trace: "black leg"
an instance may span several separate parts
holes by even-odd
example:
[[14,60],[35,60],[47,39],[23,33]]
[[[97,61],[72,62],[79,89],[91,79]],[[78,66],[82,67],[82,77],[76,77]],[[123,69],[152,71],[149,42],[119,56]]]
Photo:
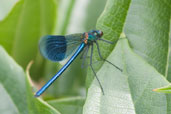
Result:
[[107,40],[102,39],[98,39],[100,40],[110,44],[114,44],[115,43]]
[[103,58],[100,52],[100,50],[99,46],[97,42],[95,42],[97,47],[98,53],[100,57],[101,60],[102,58],[102,60],[107,62],[112,65],[116,68],[122,72],[122,69],[121,69],[109,61]]
[[98,82],[100,86],[101,90],[104,96],[104,91],[99,79],[98,78],[93,68],[92,63],[93,51],[93,43],[91,49],[90,62],[90,66],[94,74],[94,75]]
[[83,61],[81,67],[83,68],[84,67],[84,63],[85,63],[88,52],[89,48],[89,44],[86,48],[86,50],[84,52]]

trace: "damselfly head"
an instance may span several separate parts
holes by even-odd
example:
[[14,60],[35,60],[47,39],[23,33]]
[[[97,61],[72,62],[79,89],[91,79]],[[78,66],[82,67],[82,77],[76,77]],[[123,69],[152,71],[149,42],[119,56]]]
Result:
[[88,32],[93,35],[95,37],[99,38],[103,36],[103,32],[100,30],[92,30]]

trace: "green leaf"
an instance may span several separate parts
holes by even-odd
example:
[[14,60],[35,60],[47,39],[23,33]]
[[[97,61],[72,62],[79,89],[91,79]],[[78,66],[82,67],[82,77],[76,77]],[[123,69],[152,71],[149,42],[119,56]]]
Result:
[[[106,4],[105,8],[103,12],[99,18],[97,22],[97,29],[101,30],[105,33],[104,34],[103,38],[107,40],[109,40],[115,43],[114,45],[108,44],[104,42],[100,41],[99,42],[100,48],[103,58],[106,58],[111,52],[114,48],[116,43],[120,36],[122,32],[122,31],[125,21],[127,14],[127,13],[129,6],[131,0],[108,0]],[[94,75],[92,71],[93,70],[89,68],[86,82],[87,84],[85,85],[89,86],[91,82],[94,77]],[[97,51],[97,48],[95,48],[93,52],[93,61],[99,61],[99,55]],[[99,62],[98,66],[97,64],[93,66],[96,72],[102,65],[104,63],[100,62]]]
[[54,33],[61,34],[61,35],[65,35],[67,32],[67,28],[69,24],[72,14],[73,9],[75,4],[75,0],[61,0],[60,3],[58,13],[58,17],[59,19],[57,20],[58,26],[56,26]]
[[56,100],[51,100],[47,102],[56,109],[58,110],[63,114],[82,114],[82,110],[84,103],[84,98],[80,97],[73,97],[69,98],[65,98]]
[[115,64],[124,70],[122,73],[111,65],[107,63],[104,64],[97,74],[102,84],[104,89],[105,95],[103,95],[99,86],[99,85],[95,79],[94,80],[88,91],[88,95],[83,110],[84,114],[105,114],[103,113],[112,114],[118,114],[122,113],[133,114],[170,114],[171,112],[169,108],[168,108],[171,104],[171,95],[166,95],[162,93],[153,92],[152,90],[159,87],[164,86],[169,84],[169,82],[150,65],[136,54],[133,51],[128,44],[128,40],[124,38],[125,39],[120,39],[115,49],[108,58],[109,61]]
[[27,97],[27,100],[29,111],[30,114],[43,114],[41,113],[50,114],[60,114],[60,112],[59,112],[52,107],[44,101],[42,99],[34,97],[33,92],[32,94],[32,89],[30,85],[31,85],[31,79],[29,74],[29,70],[32,64],[32,63],[31,61],[27,67],[26,72],[27,76],[26,81]]
[[12,49],[14,41],[15,41],[14,37],[16,28],[17,28],[18,22],[17,24],[17,20],[19,20],[19,18],[23,4],[23,0],[20,0],[20,1],[16,3],[14,7],[13,6],[12,10],[4,20],[0,21],[0,44],[4,46],[3,47],[7,50],[7,52],[11,54]]
[[170,35],[169,33],[170,37],[169,48],[169,57],[168,68],[168,72],[167,77],[168,81],[170,81],[171,83],[171,22],[170,25]]
[[164,93],[171,93],[171,85],[169,85],[167,86],[155,89],[153,91]]
[[[30,60],[31,60],[36,57],[37,52],[38,48],[38,39],[42,36],[46,34],[49,34],[52,30],[54,22],[55,10],[55,5],[54,0],[25,0],[24,4],[23,5],[22,11],[20,15],[20,19],[18,20],[18,24],[16,29],[16,33],[14,37],[15,41],[13,47],[13,49],[12,54],[13,54],[15,59],[23,66],[26,66]],[[22,57],[21,55],[22,53]]]
[[56,110],[43,101],[34,97],[27,79],[23,70],[18,64],[16,64],[14,60],[6,53],[4,49],[0,46],[0,64],[1,62],[0,69],[0,112],[3,114],[9,113],[10,114],[41,114],[45,112],[47,114],[58,114],[57,110]]
[[8,14],[14,5],[16,4],[17,0],[1,0],[0,3],[0,20],[3,20]]
[[166,77],[167,77],[168,62],[169,46],[168,47],[169,41],[169,35],[171,8],[171,0],[166,0],[162,1],[158,0],[132,0],[125,27],[125,33],[127,37],[129,40],[131,46],[137,54],[144,58],[145,60],[153,66],[162,74]]
[[[38,50],[38,41],[40,37],[47,34],[51,34],[52,31],[55,24],[56,10],[56,4],[55,0],[20,0],[15,6],[6,19],[5,19],[1,22],[0,23],[0,44],[4,46],[7,50],[21,66],[25,68],[27,64],[28,64],[30,60],[35,60],[35,63],[33,68],[33,72],[32,72],[34,76],[38,76],[37,71],[38,71],[42,68],[43,64],[43,60],[41,56],[39,55]],[[36,79],[36,77],[33,78]]]
[[[28,64],[29,61],[33,59],[38,60],[34,63],[37,68],[41,68],[42,64],[42,58],[38,53],[38,39],[44,35],[49,34],[52,32],[55,20],[56,11],[56,5],[54,0],[25,0],[24,4],[23,5],[22,11],[20,15],[20,19],[17,21],[19,22],[17,27],[16,29],[16,33],[14,37],[15,39],[15,41],[13,45],[13,49],[12,53],[16,61],[24,67]],[[40,69],[37,69],[33,67],[35,71],[40,71]],[[34,76],[36,74],[35,72]]]
[[26,97],[25,79],[25,74],[21,67],[18,66],[18,64],[16,64],[12,58],[8,56],[8,55],[2,47],[0,47],[0,64],[1,62],[0,69],[0,106],[1,104],[0,112],[3,113],[11,113],[16,114],[21,113],[26,114],[28,113]]
[[97,20],[100,15],[103,11],[105,6],[104,4],[106,4],[106,1],[104,0],[89,0],[88,3],[86,11],[85,20],[84,18],[85,22],[84,25],[85,31],[88,31],[92,29],[95,29]]

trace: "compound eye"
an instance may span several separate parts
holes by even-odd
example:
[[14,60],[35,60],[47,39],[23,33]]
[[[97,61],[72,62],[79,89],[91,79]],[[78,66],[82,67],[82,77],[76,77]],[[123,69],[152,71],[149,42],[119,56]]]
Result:
[[97,34],[98,33],[94,32],[94,35],[97,36]]
[[101,31],[98,32],[98,33],[100,37],[103,36],[103,32]]

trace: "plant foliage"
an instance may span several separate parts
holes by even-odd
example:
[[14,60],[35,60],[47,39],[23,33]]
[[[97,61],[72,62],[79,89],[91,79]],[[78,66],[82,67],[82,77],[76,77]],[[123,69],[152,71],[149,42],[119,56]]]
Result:
[[[4,13],[0,13],[0,86],[0,113],[4,114],[8,113],[13,114],[79,114],[121,114],[125,113],[130,114],[171,114],[171,95],[165,93],[171,93],[171,89],[169,81],[171,81],[171,26],[170,22],[171,18],[171,0],[106,0],[81,0],[20,0],[16,1],[2,0],[0,4],[1,9],[4,9]],[[94,64],[93,65],[103,87],[105,95],[103,95],[99,86],[90,68],[81,69],[81,62],[78,58],[50,88],[45,93],[41,98],[34,98],[34,89],[39,88],[59,70],[64,63],[53,63],[43,58],[38,51],[38,42],[41,37],[47,34],[63,35],[73,33],[85,32],[95,28],[104,31],[103,38],[114,42],[114,45],[107,44],[99,41],[100,49],[103,57],[114,64],[123,69],[123,73],[111,65],[100,60],[96,49],[94,50],[93,57]],[[35,61],[31,68],[23,71],[31,60]]]

